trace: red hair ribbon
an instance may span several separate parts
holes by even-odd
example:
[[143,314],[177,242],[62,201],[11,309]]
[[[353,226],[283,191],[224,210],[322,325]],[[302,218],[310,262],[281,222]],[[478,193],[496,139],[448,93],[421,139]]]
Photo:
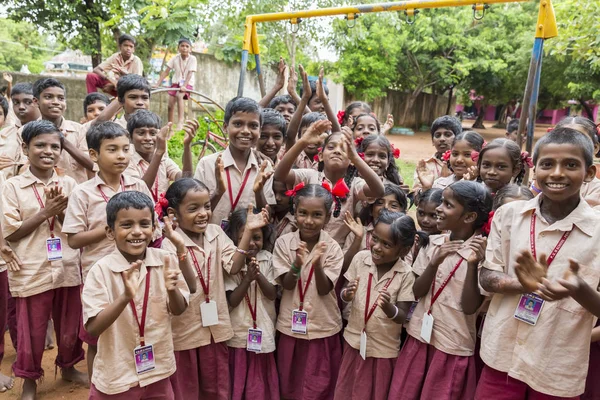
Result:
[[447,150],[442,156],[442,160],[447,162],[448,161],[449,161],[451,154],[451,150]]
[[391,143],[392,154],[393,152],[393,157],[396,159],[400,158],[400,155],[401,153],[399,148],[394,148],[396,147],[392,144]]
[[482,145],[482,149],[486,147],[488,143],[486,143],[488,142],[484,140],[483,144]]
[[488,219],[486,223],[484,224],[482,228],[482,232],[487,236],[490,234],[492,223],[493,218],[495,213],[494,211],[490,211],[488,215]]
[[319,159],[319,155],[317,154],[313,156],[313,161],[317,162],[321,161]]
[[288,197],[292,197],[296,195],[298,191],[302,189],[306,186],[304,182],[301,182],[296,185],[295,185],[293,189],[285,191],[285,195]]
[[345,116],[345,111],[343,110],[339,111],[338,110],[337,117],[338,121],[340,125],[341,125]]
[[471,159],[475,162],[477,163],[478,161],[480,152],[476,151],[473,150],[471,153]]
[[529,168],[533,168],[534,167],[532,159],[527,151],[523,151],[522,153],[521,151],[521,162]]
[[347,185],[343,178],[339,180],[338,180],[332,189],[330,185],[328,182],[324,181],[322,183],[322,187],[323,187],[327,190],[334,196],[340,198],[344,198],[349,194],[350,190]]
[[364,137],[362,136],[357,138],[354,141],[354,143],[357,148],[360,147],[364,139]]
[[164,211],[163,210],[167,208],[169,205],[169,203],[165,196],[165,193],[161,193],[158,200],[155,205],[154,207],[155,211],[159,218],[161,221],[164,215]]
[[359,157],[363,160],[365,159],[365,155],[364,152],[359,152],[357,153]]

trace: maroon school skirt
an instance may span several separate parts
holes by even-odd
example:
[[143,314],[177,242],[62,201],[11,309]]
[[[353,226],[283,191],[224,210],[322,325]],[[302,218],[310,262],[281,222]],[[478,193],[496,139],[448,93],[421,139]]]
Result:
[[364,361],[360,355],[360,352],[345,342],[340,371],[335,390],[334,400],[362,400],[366,399],[375,400],[387,400],[396,358],[375,358],[369,357]]
[[232,400],[252,400],[256,399],[267,400],[279,400],[279,385],[277,369],[274,352],[268,353],[258,353],[250,352],[243,348],[235,348],[229,347],[229,365],[231,380]]
[[297,339],[280,332],[277,350],[277,360],[281,393],[282,398],[288,400],[324,400],[333,399],[335,388],[340,366],[342,352],[340,339],[338,334],[325,338],[310,340]]
[[425,399],[448,400],[473,400],[477,383],[475,361],[473,356],[459,356],[447,354],[434,348],[433,346],[423,343],[409,335],[407,340],[399,354],[395,367],[389,395],[389,400],[398,399],[408,400]]

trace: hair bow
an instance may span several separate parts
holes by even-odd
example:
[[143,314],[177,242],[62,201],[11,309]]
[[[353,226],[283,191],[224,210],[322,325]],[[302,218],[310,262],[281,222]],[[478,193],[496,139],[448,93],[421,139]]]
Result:
[[344,198],[349,194],[350,190],[347,185],[343,178],[339,180],[338,180],[332,189],[330,185],[328,182],[324,181],[322,183],[322,187],[329,191],[333,196],[340,198]]
[[486,143],[488,142],[484,140],[483,144],[482,145],[482,149],[486,147],[488,143]]
[[482,227],[482,232],[487,236],[488,236],[491,230],[492,221],[495,213],[494,211],[490,211],[488,215],[488,219],[484,225]]
[[523,151],[522,153],[521,151],[521,162],[529,168],[533,168],[534,167],[532,159],[527,151]]
[[343,120],[345,116],[345,111],[343,110],[339,111],[338,110],[337,117],[338,121],[341,126],[343,121]]
[[365,155],[364,152],[358,152],[357,155],[363,160],[365,159]]
[[154,207],[155,211],[159,218],[161,221],[164,215],[164,211],[169,205],[169,203],[165,196],[165,193],[161,193],[158,200],[155,205]]
[[298,191],[299,191],[305,187],[306,186],[304,182],[301,182],[296,185],[295,185],[293,189],[285,191],[285,195],[288,197],[292,197],[296,195]]
[[357,148],[360,147],[364,139],[364,137],[362,136],[357,138],[354,141],[354,143]]
[[399,148],[395,148],[395,147],[392,143],[391,145],[392,153],[394,158],[396,159],[400,158],[400,155],[401,153]]
[[471,159],[475,162],[477,163],[478,161],[480,152],[476,151],[473,150],[471,153]]
[[447,162],[448,161],[449,161],[451,154],[451,150],[447,150],[442,156],[442,160]]

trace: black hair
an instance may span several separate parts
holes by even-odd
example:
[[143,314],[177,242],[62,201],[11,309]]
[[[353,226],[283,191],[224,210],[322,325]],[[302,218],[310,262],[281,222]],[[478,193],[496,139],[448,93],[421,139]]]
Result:
[[415,203],[418,207],[421,202],[426,202],[424,203],[432,202],[439,206],[442,202],[442,198],[443,190],[439,188],[432,188],[421,192],[417,195],[415,199]]
[[191,46],[192,46],[192,44],[190,40],[187,38],[184,37],[180,38],[178,42],[178,46],[182,44],[182,43],[186,43]]
[[119,36],[118,41],[118,45],[121,46],[125,41],[129,41],[133,43],[135,47],[136,43],[136,41],[134,37],[128,34],[123,34]]
[[260,107],[258,103],[254,100],[246,97],[241,97],[237,96],[239,97],[235,97],[227,103],[225,110],[224,119],[224,123],[228,124],[233,115],[237,112],[239,112],[258,115],[259,119],[259,123],[263,124],[262,123],[261,118]]
[[374,135],[372,134],[365,137],[362,141],[357,151],[360,152],[365,153],[367,149],[371,144],[375,143],[380,146],[386,149],[388,154],[388,164],[384,172],[384,177],[393,183],[397,185],[401,185],[400,172],[396,164],[392,149],[391,143],[389,141],[385,136],[381,135]]
[[450,185],[447,188],[453,191],[454,196],[464,209],[465,212],[475,212],[477,217],[473,224],[473,229],[476,230],[482,228],[489,218],[489,214],[492,209],[493,202],[491,194],[481,183],[470,181],[461,180]]
[[588,168],[593,165],[593,153],[594,147],[591,138],[587,135],[577,130],[564,127],[560,127],[554,129],[538,140],[534,149],[533,160],[534,165],[536,165],[539,158],[539,153],[543,147],[549,144],[571,144],[580,148],[583,154],[586,168]]
[[[404,210],[401,214],[405,213],[408,208],[408,201],[407,197],[405,193],[401,188],[401,187],[395,184],[386,183],[384,186],[384,193],[383,197],[390,195],[394,195],[400,206]],[[368,207],[363,207],[360,212],[359,217],[364,226],[374,221],[373,220],[372,212],[375,202],[368,204]]]
[[519,123],[519,119],[511,119],[511,121],[507,124],[507,128],[506,129],[509,134],[513,133],[513,132],[518,130]]
[[56,87],[61,88],[66,96],[66,90],[64,85],[58,80],[54,78],[48,77],[50,78],[43,78],[39,79],[33,83],[32,89],[34,97],[39,100],[42,92],[47,89],[52,87]]
[[380,123],[378,119],[374,114],[370,113],[363,113],[359,115],[354,119],[352,127],[351,128],[353,132],[356,128],[359,119],[365,117],[369,117],[375,120],[375,122],[377,129],[378,135],[381,131],[381,127]]
[[565,127],[573,129],[571,126],[576,125],[581,126],[585,132],[590,138],[593,142],[594,146],[599,143],[598,134],[599,134],[595,123],[591,120],[585,117],[579,116],[571,117],[573,116],[567,116],[560,121],[554,128],[560,128]]
[[297,108],[297,105],[293,98],[290,95],[286,94],[287,95],[282,95],[274,97],[270,102],[268,106],[268,108],[275,109],[278,105],[283,104],[289,104],[287,103],[294,105],[294,108]]
[[[309,101],[313,99],[313,98],[317,96],[317,81],[315,80],[310,80],[309,78],[309,84],[312,92]],[[323,81],[323,89],[325,93],[326,96],[330,95],[329,94],[329,90],[327,85],[325,81]],[[299,93],[300,97],[302,97],[303,93],[303,89],[301,86]]]
[[[349,165],[345,174],[344,179],[345,182],[348,187],[351,190],[353,180],[357,174],[357,170],[355,166]],[[323,142],[322,149],[326,149],[325,148],[333,136],[338,135],[344,135],[340,132],[336,132],[327,136]],[[335,197],[336,205],[336,211],[339,205],[340,208],[342,203],[338,204],[339,202],[345,202],[347,198],[339,198]],[[320,172],[324,171],[324,161],[319,161],[318,166],[318,171]],[[337,217],[339,214],[339,209],[337,215],[336,215],[334,211],[334,217]]]
[[196,179],[192,178],[182,178],[172,183],[169,187],[165,195],[165,197],[169,204],[163,207],[163,211],[164,215],[167,215],[167,206],[177,210],[183,200],[188,192],[188,191],[193,190],[199,192],[203,191],[210,192],[207,186],[202,182]]
[[503,187],[496,192],[494,197],[493,204],[493,209],[494,211],[503,205],[506,198],[526,197],[529,200],[534,198],[534,196],[530,189],[524,186],[516,184],[510,184]]
[[89,149],[92,149],[99,153],[102,141],[119,137],[124,136],[130,139],[129,133],[121,126],[115,122],[107,121],[108,122],[103,122],[92,124],[86,135],[87,144]]
[[95,93],[91,93],[87,94],[84,100],[83,105],[84,115],[88,114],[87,113],[87,107],[93,104],[97,101],[101,101],[102,102],[106,105],[110,104],[110,101],[106,95],[102,93],[98,92],[93,92]]
[[[246,208],[241,208],[236,210],[229,216],[227,229],[226,233],[236,246],[238,245],[238,236],[240,231],[244,229],[246,224],[248,213]],[[263,249],[270,234],[270,225],[266,225],[261,228],[263,235]],[[253,209],[253,213],[256,214],[260,213],[260,210],[256,209]]]
[[9,107],[7,99],[4,96],[0,95],[0,108],[2,109],[4,118],[6,119],[8,113]]
[[480,152],[477,165],[480,170],[482,161],[484,155],[487,151],[499,148],[504,148],[508,155],[511,160],[513,169],[518,168],[520,173],[514,178],[514,182],[518,184],[522,182],[524,175],[526,171],[525,165],[522,161],[521,156],[521,150],[519,146],[514,142],[510,140],[503,138],[498,138],[493,140],[484,147]]
[[132,208],[138,210],[148,209],[152,216],[152,222],[153,228],[155,223],[154,214],[154,205],[152,200],[148,195],[138,191],[126,191],[115,194],[108,202],[106,207],[107,225],[114,230],[116,218],[119,211]]
[[139,109],[132,114],[129,119],[127,123],[127,130],[132,138],[133,133],[136,128],[153,128],[160,129],[162,124],[159,116],[153,112],[143,109]]
[[301,135],[300,134],[304,128],[308,128],[310,126],[314,123],[321,120],[327,120],[327,117],[323,114],[319,112],[310,112],[308,113],[303,115],[298,128],[298,135]]
[[117,85],[117,94],[119,102],[123,103],[126,93],[132,90],[141,90],[146,92],[151,97],[151,88],[146,78],[136,74],[128,74],[123,76],[118,80]]
[[22,82],[14,85],[11,90],[10,96],[12,97],[21,94],[33,95],[33,85],[30,83],[26,82]]
[[[324,199],[324,203],[327,215],[329,215],[331,211],[331,208],[334,202],[334,199],[331,193],[326,189],[320,185],[316,184],[307,184],[302,189],[298,190],[296,194],[290,197],[291,203],[292,205],[290,211],[293,215],[297,207],[301,198],[313,198],[315,197]],[[340,216],[339,215],[340,210],[336,202],[336,210],[334,210],[334,217]]]
[[285,138],[286,135],[287,125],[286,121],[282,115],[278,112],[273,109],[269,108],[261,109],[261,128],[268,125],[276,127],[280,131]]
[[63,145],[64,137],[62,133],[52,122],[45,120],[37,120],[26,123],[23,127],[21,135],[23,142],[28,146],[33,138],[45,134],[56,134],[60,137],[61,149]]
[[372,112],[371,108],[367,103],[360,101],[356,101],[351,103],[345,109],[341,124],[342,126],[346,124],[351,114],[354,109],[360,108],[362,109],[364,113],[370,114]]
[[451,130],[457,137],[462,131],[462,126],[461,121],[457,118],[449,115],[445,115],[438,118],[433,122],[430,129],[432,138],[434,137],[434,134],[438,129],[443,128]]
[[474,151],[480,152],[484,145],[485,141],[483,137],[478,133],[474,131],[465,131],[456,135],[452,147],[453,147],[456,142],[463,140],[467,142]]
[[423,231],[417,230],[414,220],[411,217],[401,213],[393,212],[386,210],[382,210],[377,220],[375,221],[374,226],[380,223],[390,225],[393,244],[405,248],[412,248],[415,242],[415,236],[419,236],[419,248],[426,247],[429,243],[429,235]]

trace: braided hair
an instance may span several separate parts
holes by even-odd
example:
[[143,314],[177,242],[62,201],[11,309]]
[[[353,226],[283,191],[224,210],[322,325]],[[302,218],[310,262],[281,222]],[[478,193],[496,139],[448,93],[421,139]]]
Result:
[[492,210],[493,202],[491,193],[480,183],[462,180],[448,186],[448,189],[453,191],[455,198],[463,207],[466,212],[475,212],[477,217],[473,224],[473,229],[476,230],[481,229],[488,220],[490,211]]
[[[344,177],[344,180],[348,188],[352,189],[352,182],[357,174],[356,166],[349,165],[347,169],[346,173]],[[341,131],[329,135],[324,141],[321,152],[325,149],[332,138],[338,135],[342,135]],[[324,161],[320,160],[318,164],[318,171],[323,173],[324,169]],[[337,201],[345,202],[346,198],[342,198]],[[333,217],[336,217],[335,213]]]
[[[314,184],[308,184],[302,188],[297,191],[294,195],[290,196],[291,203],[291,207],[290,212],[294,215],[297,208],[301,198],[323,198],[327,216],[329,215],[334,202],[334,196],[326,189],[320,185]],[[337,212],[337,216],[334,209],[334,217],[339,216],[340,210],[336,203]]]

